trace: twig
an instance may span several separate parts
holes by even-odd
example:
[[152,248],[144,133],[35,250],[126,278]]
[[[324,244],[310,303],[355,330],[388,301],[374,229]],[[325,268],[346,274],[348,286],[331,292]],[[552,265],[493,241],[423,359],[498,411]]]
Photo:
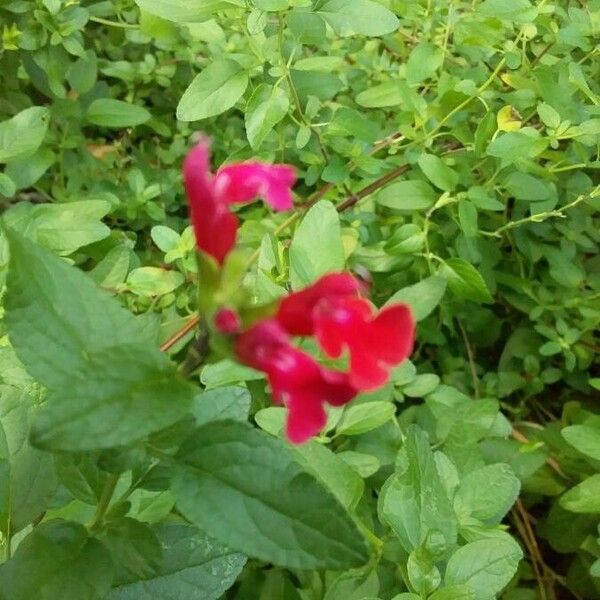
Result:
[[160,346],[160,350],[164,352],[168,351],[171,348],[179,341],[189,333],[195,329],[200,322],[200,317],[197,315],[192,315],[189,320],[184,326],[183,328],[179,330],[165,342]]

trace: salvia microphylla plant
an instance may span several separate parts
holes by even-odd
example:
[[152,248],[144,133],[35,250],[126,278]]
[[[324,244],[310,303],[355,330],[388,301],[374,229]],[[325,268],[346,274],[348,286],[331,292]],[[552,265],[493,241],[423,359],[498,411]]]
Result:
[[[224,166],[213,175],[210,170],[209,141],[203,138],[189,154],[184,163],[184,177],[197,244],[205,268],[199,268],[214,284],[200,280],[200,306],[204,308],[212,335],[226,339],[218,347],[227,347],[241,363],[266,373],[275,403],[284,405],[288,411],[286,433],[292,443],[302,443],[319,433],[327,422],[326,405],[343,406],[361,392],[378,390],[389,381],[390,368],[398,365],[409,356],[413,346],[415,324],[408,305],[397,303],[377,312],[365,296],[366,286],[348,272],[327,274],[305,289],[292,293],[274,305],[259,309],[249,306],[243,294],[230,294],[231,281],[221,276],[227,272],[229,260],[236,261],[234,253],[238,222],[229,205],[252,201],[261,196],[274,210],[289,210],[293,204],[291,189],[296,179],[294,169],[286,165],[271,165],[260,162],[245,162]],[[313,337],[327,358],[339,359],[348,352],[348,371],[329,368],[295,345],[294,336]]]

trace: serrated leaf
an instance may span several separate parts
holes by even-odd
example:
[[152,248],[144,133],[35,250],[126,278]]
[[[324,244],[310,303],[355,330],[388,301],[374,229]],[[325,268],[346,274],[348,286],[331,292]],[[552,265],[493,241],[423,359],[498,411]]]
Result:
[[[305,287],[326,273],[344,269],[345,258],[341,234],[339,215],[331,202],[325,201],[320,201],[309,210],[296,230],[289,249],[291,283],[293,288],[297,289]],[[315,243],[316,239],[320,243]]]
[[446,260],[444,265],[440,269],[439,274],[447,279],[449,288],[456,296],[479,303],[489,303],[494,301],[483,278],[477,270],[471,264],[460,258],[452,258]]
[[353,521],[339,502],[310,475],[300,468],[282,442],[243,423],[232,421],[221,421],[207,424],[197,430],[181,447],[176,456],[179,467],[172,486],[177,499],[178,508],[186,517],[220,541],[251,556],[286,567],[303,569],[324,568],[339,570],[364,564],[368,557],[362,537]]
[[248,83],[248,73],[236,62],[230,59],[221,58],[212,62],[195,77],[182,96],[177,107],[177,118],[182,121],[195,121],[218,115],[232,108],[246,90]]
[[[109,296],[95,286],[89,277],[14,232],[9,232],[10,260],[6,301],[6,325],[15,351],[31,375],[50,390],[50,396],[40,411],[33,428],[32,438],[37,445],[67,450],[84,450],[125,444],[173,423],[185,414],[192,397],[191,387],[177,375],[174,365],[154,346],[153,339],[138,321]],[[63,309],[64,302],[68,302],[68,310]]]
[[81,524],[59,520],[53,520],[38,525],[20,544],[13,558],[0,568],[0,587],[4,596],[13,600],[31,600],[36,597],[46,600],[62,600],[69,598],[80,600],[103,600],[110,588],[113,576],[113,564],[109,552],[97,539],[88,536],[87,530]]

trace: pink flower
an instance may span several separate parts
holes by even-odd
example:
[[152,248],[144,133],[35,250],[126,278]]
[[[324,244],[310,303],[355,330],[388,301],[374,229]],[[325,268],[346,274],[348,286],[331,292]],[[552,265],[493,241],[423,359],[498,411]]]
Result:
[[207,139],[202,139],[190,152],[184,162],[183,170],[185,187],[189,202],[191,219],[199,249],[212,256],[221,264],[234,246],[237,234],[238,218],[230,211],[229,204],[250,202],[260,196],[276,210],[286,210],[292,207],[291,187],[295,184],[296,177],[294,169],[286,165],[271,165],[254,161],[225,166],[214,175],[210,172],[210,145]]
[[286,432],[290,441],[296,444],[303,443],[321,431],[326,424],[327,416],[325,409],[325,404],[336,406],[344,405],[354,398],[357,392],[350,384],[346,375],[320,366],[312,357],[292,346],[288,335],[274,319],[268,319],[253,326],[239,337],[236,344],[236,352],[241,361],[247,365],[266,373],[272,392],[274,401],[287,407],[288,413]]
[[220,308],[214,316],[214,325],[219,332],[225,335],[235,334],[240,332],[242,324],[239,314],[234,310],[230,308]]
[[367,391],[379,388],[388,381],[390,368],[400,363],[409,356],[413,346],[415,325],[409,307],[402,304],[390,306],[376,314],[371,304],[366,300],[359,297],[360,284],[351,274],[339,273],[325,276],[312,285],[283,299],[275,318],[290,335],[314,335],[324,352],[331,358],[340,358],[346,349],[350,357],[350,382],[355,388]]

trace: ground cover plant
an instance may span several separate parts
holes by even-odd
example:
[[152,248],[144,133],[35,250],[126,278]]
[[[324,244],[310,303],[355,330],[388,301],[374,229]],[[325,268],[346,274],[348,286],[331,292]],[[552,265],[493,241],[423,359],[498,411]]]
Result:
[[0,4],[0,286],[0,600],[92,600],[479,600],[592,599],[600,597],[600,170],[600,0],[3,0]]

